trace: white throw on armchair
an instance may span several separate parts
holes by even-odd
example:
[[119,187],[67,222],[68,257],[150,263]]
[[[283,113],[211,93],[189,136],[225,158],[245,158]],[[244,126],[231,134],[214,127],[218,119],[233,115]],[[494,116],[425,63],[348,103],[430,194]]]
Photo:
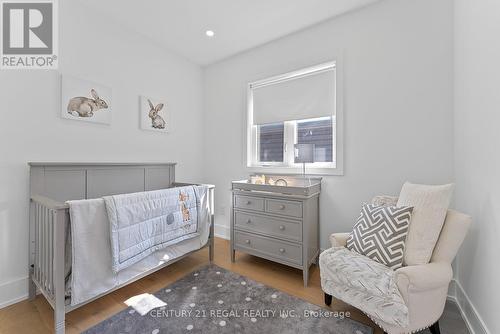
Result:
[[[453,210],[448,210],[445,221],[432,255],[431,261],[427,264],[406,266],[396,270],[393,277],[401,295],[408,309],[408,325],[404,327],[399,326],[382,321],[377,315],[364,312],[386,332],[392,334],[412,333],[422,329],[429,328],[433,334],[440,334],[438,321],[442,314],[444,309],[448,291],[448,287],[453,275],[451,264],[465,237],[471,221],[471,217]],[[325,294],[325,304],[331,305],[332,297],[337,295],[332,287],[332,275],[336,274],[328,267],[328,262],[320,257],[320,267],[322,288]],[[332,247],[345,247],[350,233],[337,233],[330,236]],[[343,302],[349,303],[348,299]]]

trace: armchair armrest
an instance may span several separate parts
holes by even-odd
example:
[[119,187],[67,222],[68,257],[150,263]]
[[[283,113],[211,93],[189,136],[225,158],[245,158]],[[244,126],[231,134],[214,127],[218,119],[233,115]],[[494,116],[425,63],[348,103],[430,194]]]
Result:
[[332,247],[345,247],[347,243],[347,239],[348,239],[350,233],[333,233],[335,234],[331,234],[329,238],[332,245]]
[[441,262],[436,262],[434,263],[429,263],[424,265],[408,266],[396,270],[395,275],[396,282],[400,291],[401,291],[404,296],[408,296],[408,291],[426,291],[449,286],[453,274],[451,265],[449,263]]

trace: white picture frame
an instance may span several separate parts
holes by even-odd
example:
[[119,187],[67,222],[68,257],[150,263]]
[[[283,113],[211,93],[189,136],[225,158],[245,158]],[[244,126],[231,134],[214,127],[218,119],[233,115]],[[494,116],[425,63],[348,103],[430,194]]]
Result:
[[86,80],[67,75],[62,75],[61,84],[61,117],[67,119],[95,123],[105,124],[110,125],[112,120],[112,89],[101,84]]
[[149,97],[150,96],[141,95],[139,100],[140,106],[139,110],[140,114],[140,127],[142,130],[159,132],[166,133],[170,132],[170,120],[169,113],[166,107],[165,99],[161,99]]

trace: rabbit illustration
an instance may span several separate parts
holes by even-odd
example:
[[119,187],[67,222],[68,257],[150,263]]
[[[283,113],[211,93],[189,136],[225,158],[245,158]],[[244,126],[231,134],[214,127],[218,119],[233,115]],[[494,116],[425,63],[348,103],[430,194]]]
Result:
[[91,96],[94,98],[80,97],[75,97],[71,99],[68,104],[67,110],[69,114],[80,117],[92,117],[95,111],[102,109],[108,109],[108,104],[104,100],[100,98],[96,91],[93,88],[91,91]]
[[152,127],[156,129],[165,129],[166,123],[164,119],[159,115],[158,116],[159,111],[163,108],[164,104],[162,103],[159,104],[155,107],[153,103],[148,98],[149,107],[150,105],[149,117],[151,118],[152,122]]
[[185,222],[190,220],[190,211],[183,202],[182,207],[182,211],[183,221],[185,221]]
[[181,209],[184,223],[185,222],[190,220],[190,211],[186,206],[185,201],[190,198],[189,197],[187,194],[180,192],[179,193],[179,202],[181,205]]

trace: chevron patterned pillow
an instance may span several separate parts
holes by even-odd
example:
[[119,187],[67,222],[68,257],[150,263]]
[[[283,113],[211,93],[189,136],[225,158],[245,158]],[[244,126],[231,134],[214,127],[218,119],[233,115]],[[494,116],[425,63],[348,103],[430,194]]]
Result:
[[367,204],[362,207],[360,215],[347,241],[347,248],[385,265],[394,270],[402,267],[404,254],[405,243],[413,207],[403,206],[404,207],[388,206],[378,206],[371,204]]

